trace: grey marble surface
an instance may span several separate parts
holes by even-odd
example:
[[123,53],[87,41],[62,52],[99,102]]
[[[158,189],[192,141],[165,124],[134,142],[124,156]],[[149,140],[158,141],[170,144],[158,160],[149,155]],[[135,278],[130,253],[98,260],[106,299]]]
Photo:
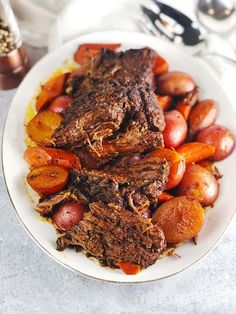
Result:
[[[57,264],[40,249],[27,234],[15,214],[6,192],[1,171],[0,182],[0,313],[15,313],[19,314],[46,313],[54,314],[59,313],[68,314],[79,313],[127,313],[131,314],[164,313],[210,313],[221,313],[226,314],[236,313],[236,218],[232,223],[220,243],[203,259],[191,268],[174,277],[150,284],[126,285],[104,283],[85,278],[70,271]],[[2,133],[7,111],[15,90],[6,92],[0,91],[0,132]],[[29,49],[29,53],[33,63],[45,52],[43,51]]]

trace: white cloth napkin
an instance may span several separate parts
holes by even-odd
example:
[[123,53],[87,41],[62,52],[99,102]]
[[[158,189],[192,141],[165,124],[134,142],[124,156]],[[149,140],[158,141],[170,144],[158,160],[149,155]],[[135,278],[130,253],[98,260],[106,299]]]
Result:
[[[38,47],[47,46],[49,51],[53,50],[65,42],[82,34],[102,30],[117,30],[140,31],[140,27],[138,23],[138,19],[141,15],[140,4],[146,5],[149,7],[155,6],[151,0],[11,0],[14,11],[18,18],[24,41],[34,46]],[[226,91],[235,104],[236,109],[236,96],[234,84],[234,79],[236,72],[236,67],[221,61],[220,59],[211,57],[206,59],[211,66],[208,71],[213,70],[220,80]],[[236,56],[236,31],[229,34],[231,45],[226,40],[214,35],[208,36],[211,49],[234,57]],[[172,1],[174,0],[161,0],[179,9],[195,20],[195,9],[197,0],[188,1],[184,0]],[[232,48],[232,43],[235,44],[235,49]]]

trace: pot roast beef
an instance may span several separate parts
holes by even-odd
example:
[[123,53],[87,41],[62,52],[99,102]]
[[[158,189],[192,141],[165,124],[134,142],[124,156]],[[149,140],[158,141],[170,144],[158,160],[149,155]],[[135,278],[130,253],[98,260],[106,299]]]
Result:
[[160,228],[156,225],[152,225],[151,220],[146,220],[139,216],[121,207],[110,204],[107,205],[99,201],[90,204],[90,211],[85,213],[81,221],[57,240],[57,246],[59,250],[63,250],[69,246],[82,247],[91,255],[97,258],[103,266],[105,265],[113,268],[118,267],[119,261],[125,261],[137,264],[144,268],[154,264],[166,246],[164,234]]
[[97,88],[97,86],[102,85],[107,81],[113,79],[117,80],[120,84],[125,85],[131,81],[145,81],[152,85],[153,83],[153,76],[152,69],[156,52],[148,47],[140,49],[131,49],[115,53],[114,51],[107,49],[103,49],[94,57],[90,61],[81,71],[80,75],[74,76],[71,83],[72,94],[74,97]]
[[43,216],[52,217],[60,204],[71,200],[85,203],[88,209],[80,221],[57,239],[57,246],[59,250],[63,250],[67,247],[71,246],[79,249],[83,248],[88,254],[97,258],[101,264],[111,267],[118,267],[120,261],[125,261],[137,264],[144,268],[148,267],[155,262],[166,247],[164,235],[161,229],[150,222],[151,212],[156,206],[159,194],[164,190],[169,172],[169,165],[167,161],[162,159],[145,157],[146,153],[152,150],[163,146],[163,139],[162,132],[165,126],[163,112],[150,85],[153,78],[152,69],[155,53],[151,48],[133,49],[117,53],[104,49],[89,62],[71,82],[73,99],[71,104],[63,113],[64,118],[61,125],[55,132],[52,139],[55,147],[59,147],[74,152],[80,157],[83,168],[79,171],[71,171],[68,189],[55,195],[41,199],[36,209]]
[[95,159],[109,158],[121,154],[126,154],[136,152],[142,152],[163,146],[163,139],[161,131],[164,129],[164,119],[162,110],[159,105],[153,92],[148,84],[144,82],[138,84],[130,82],[127,86],[121,85],[115,81],[110,81],[103,85],[103,89],[98,89],[78,97],[74,99],[64,114],[64,120],[61,126],[54,133],[53,140],[56,147],[63,147],[75,151],[81,148],[85,149],[92,154]]
[[158,196],[164,189],[167,179],[169,171],[169,165],[166,160],[155,158],[141,158],[143,159],[133,161],[124,165],[114,164],[101,170],[84,170],[80,172],[73,172],[72,179],[73,186],[79,190],[90,202],[97,201],[101,201],[107,204],[112,203],[118,206],[128,208],[140,214],[145,218],[149,217],[149,210],[152,205],[156,205]]

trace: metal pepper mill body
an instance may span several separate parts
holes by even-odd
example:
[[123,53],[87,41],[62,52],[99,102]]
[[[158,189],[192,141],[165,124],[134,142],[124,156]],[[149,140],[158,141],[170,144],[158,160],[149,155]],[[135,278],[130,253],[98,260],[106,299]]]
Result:
[[0,89],[3,90],[10,89],[14,88],[18,86],[30,67],[28,58],[25,50],[22,45],[22,41],[19,29],[14,15],[12,9],[8,0],[0,0]]

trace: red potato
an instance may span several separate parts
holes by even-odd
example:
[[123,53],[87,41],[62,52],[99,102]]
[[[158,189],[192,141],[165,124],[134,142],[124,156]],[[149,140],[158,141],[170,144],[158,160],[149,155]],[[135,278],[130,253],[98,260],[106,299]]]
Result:
[[70,152],[60,149],[44,147],[28,147],[24,154],[24,159],[28,162],[31,167],[36,168],[43,166],[49,165],[51,164],[61,166],[67,169],[73,169],[80,170],[81,166],[79,158],[74,154]]
[[162,229],[164,233],[167,242],[172,243],[177,243],[188,240],[192,238],[198,234],[201,229],[203,225],[204,219],[204,211],[202,207],[198,201],[187,196],[180,196],[173,199],[162,204],[155,212],[152,219],[154,223],[158,224]]
[[158,197],[158,201],[163,202],[169,201],[170,200],[174,198],[174,196],[168,193],[163,191]]
[[195,86],[195,83],[191,77],[187,74],[183,72],[172,71],[174,72],[169,72],[165,73],[158,77],[157,78],[156,82],[157,94],[163,95],[180,96],[190,92],[194,90]]
[[83,204],[78,203],[74,201],[68,201],[59,206],[59,207],[56,212],[53,216],[53,221],[59,230],[63,231],[68,231],[82,219],[85,209]]
[[185,173],[182,179],[177,188],[177,195],[188,195],[196,198],[200,202],[202,206],[206,206],[213,205],[217,198],[219,193],[219,184],[216,180],[213,174],[205,168],[197,164],[191,164],[186,167]]
[[46,196],[52,195],[60,191],[67,185],[68,181],[69,175],[68,171],[64,168],[58,166],[50,165],[48,166],[44,166],[37,168],[31,170],[26,179],[28,183],[32,188],[34,190],[41,195]]
[[166,184],[166,188],[164,189],[168,190],[173,188],[178,185],[178,184],[181,180],[184,174],[186,168],[185,161],[184,157],[182,155],[171,149],[163,148],[161,148],[149,153],[147,157],[154,157],[162,158],[167,160],[170,166],[170,169],[168,177],[168,181]]
[[214,100],[210,99],[206,99],[199,102],[192,110],[189,116],[188,122],[189,124],[189,135],[191,138],[196,135],[199,131],[205,128],[210,126],[215,123],[217,117],[218,107],[217,109],[217,104]]
[[173,110],[166,113],[165,114],[165,124],[166,124],[165,128],[163,132],[163,135],[165,147],[170,148],[175,148],[181,145],[184,141],[187,135],[187,131],[188,129],[186,121],[180,112],[176,111],[177,110]]
[[223,176],[220,172],[218,168],[216,166],[214,162],[206,161],[201,161],[197,163],[199,164],[199,165],[205,168],[212,173],[212,174],[215,178],[217,180],[221,179]]
[[199,142],[205,143],[211,145],[215,147],[215,152],[209,159],[209,160],[214,161],[219,161],[224,159],[229,156],[232,152],[235,146],[235,141],[233,136],[227,128],[221,125],[213,125],[209,127],[202,130],[198,133],[197,140]]
[[56,97],[48,107],[47,110],[58,113],[62,113],[70,104],[72,99],[72,97],[67,95],[63,95]]

